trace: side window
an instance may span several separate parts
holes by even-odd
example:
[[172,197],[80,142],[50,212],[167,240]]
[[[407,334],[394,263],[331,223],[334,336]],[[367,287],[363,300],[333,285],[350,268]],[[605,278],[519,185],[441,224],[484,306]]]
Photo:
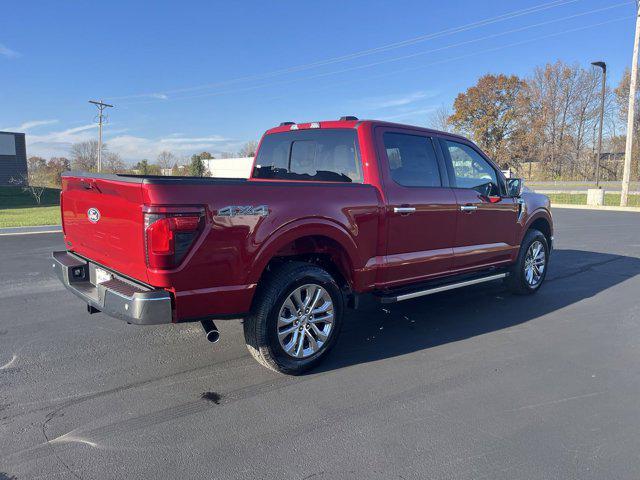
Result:
[[422,136],[389,132],[383,134],[383,140],[388,159],[391,176],[396,183],[405,186],[440,187],[441,183],[436,153],[431,138]]
[[253,174],[253,178],[323,181],[352,182],[362,183],[362,174],[357,146],[357,138],[355,130],[347,129],[308,129],[272,134],[265,136],[260,147]]
[[452,164],[457,188],[482,189],[492,194],[499,194],[497,175],[493,167],[479,154],[472,148],[467,145],[461,143],[445,140],[444,142],[448,150]]

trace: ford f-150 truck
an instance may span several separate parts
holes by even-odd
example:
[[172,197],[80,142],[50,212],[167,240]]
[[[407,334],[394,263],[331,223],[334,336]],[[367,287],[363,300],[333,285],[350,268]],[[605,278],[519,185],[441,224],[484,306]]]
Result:
[[161,324],[200,321],[210,341],[216,341],[219,335],[213,320],[243,318],[245,341],[251,354],[266,367],[289,374],[300,374],[317,364],[336,342],[347,308],[357,308],[364,298],[387,304],[479,283],[502,279],[517,294],[536,293],[545,279],[554,236],[549,199],[524,189],[521,179],[506,179],[497,166],[474,144],[462,136],[411,126],[345,117],[339,120],[296,124],[288,121],[266,132],[259,145],[250,179],[117,175],[71,172],[64,175],[61,197],[62,222],[66,251],[53,252],[53,267],[63,284],[87,304],[89,313],[102,312],[134,324]]

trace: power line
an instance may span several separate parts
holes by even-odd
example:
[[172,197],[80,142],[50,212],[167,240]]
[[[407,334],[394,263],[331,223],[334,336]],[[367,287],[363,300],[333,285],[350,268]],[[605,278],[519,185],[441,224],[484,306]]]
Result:
[[[258,89],[273,86],[296,83],[301,81],[324,77],[372,67],[417,57],[450,49],[468,45],[503,36],[576,18],[617,8],[633,2],[626,1],[623,2],[562,17],[555,19],[524,26],[488,35],[465,41],[459,42],[428,50],[404,55],[359,65],[344,68],[337,70],[299,77],[295,79],[285,80],[221,91],[213,92],[170,98],[164,101],[171,101],[218,96],[235,93],[239,93]],[[155,103],[152,99],[138,102],[129,102],[128,105]]]
[[229,85],[242,82],[265,79],[273,77],[342,62],[415,44],[426,41],[448,36],[519,17],[566,5],[581,0],[554,0],[533,7],[517,10],[460,26],[450,28],[436,32],[422,35],[405,40],[322,60],[255,75],[244,76],[220,82],[163,91],[123,96],[110,97],[108,98],[120,100],[124,99],[159,96],[169,94],[181,93]]
[[105,116],[103,111],[107,108],[113,108],[114,105],[104,103],[101,99],[100,101],[89,100],[89,103],[94,104],[98,109],[99,136],[98,149],[98,161],[97,168],[99,173],[101,170],[101,165],[102,143],[102,137],[103,121]]
[[[476,57],[481,54],[490,53],[510,48],[519,46],[537,41],[560,36],[601,26],[633,18],[633,16],[624,16],[588,25],[553,33],[535,37],[520,41],[480,50],[474,52],[427,63],[386,72],[379,74],[367,76],[367,79],[376,79],[407,72],[466,59]],[[324,90],[329,90],[337,86],[341,86],[361,82],[361,78],[352,80],[333,83],[322,88],[315,88],[309,92],[313,93]],[[275,100],[289,96],[285,94],[269,98],[264,100]]]

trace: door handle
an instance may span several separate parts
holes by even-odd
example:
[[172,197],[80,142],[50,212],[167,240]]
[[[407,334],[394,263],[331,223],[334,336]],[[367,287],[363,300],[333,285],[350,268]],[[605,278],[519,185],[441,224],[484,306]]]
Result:
[[471,213],[477,210],[478,208],[478,206],[474,205],[461,205],[460,208],[461,211]]
[[394,213],[399,214],[408,214],[415,213],[416,209],[415,207],[394,207]]

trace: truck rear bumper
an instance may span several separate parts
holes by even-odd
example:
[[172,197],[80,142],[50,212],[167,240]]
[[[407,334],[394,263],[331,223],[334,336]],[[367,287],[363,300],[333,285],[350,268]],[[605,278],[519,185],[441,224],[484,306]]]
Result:
[[96,283],[96,264],[66,251],[52,252],[52,266],[58,277],[65,287],[92,307],[108,315],[135,324],[146,325],[172,323],[172,295],[168,291],[151,289],[127,280],[115,274],[110,280],[100,283]]

